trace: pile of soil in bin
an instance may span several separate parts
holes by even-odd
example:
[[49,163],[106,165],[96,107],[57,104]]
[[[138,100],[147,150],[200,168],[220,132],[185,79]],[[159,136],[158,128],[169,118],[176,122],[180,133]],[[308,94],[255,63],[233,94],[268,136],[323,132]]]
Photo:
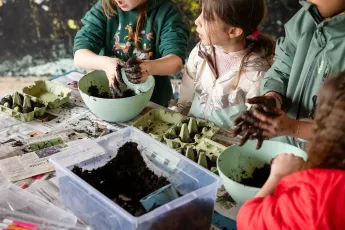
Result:
[[271,165],[266,163],[262,168],[256,168],[253,173],[252,177],[248,178],[242,179],[240,183],[244,185],[245,185],[258,188],[262,188],[262,187],[265,183],[270,175]]
[[[100,98],[109,99],[113,99],[109,93],[105,92],[100,92],[99,88],[96,86],[90,86],[88,90],[88,94],[91,96]],[[126,98],[131,97],[136,95],[134,91],[130,89],[127,89],[127,90],[123,92],[123,96],[119,98]],[[117,97],[116,99],[118,99]]]
[[119,148],[117,156],[102,167],[88,171],[76,166],[71,170],[77,175],[99,191],[119,205],[134,216],[140,216],[146,213],[146,211],[140,202],[141,199],[153,192],[170,183],[166,178],[157,176],[147,166],[138,148],[138,144],[133,142],[128,142]]

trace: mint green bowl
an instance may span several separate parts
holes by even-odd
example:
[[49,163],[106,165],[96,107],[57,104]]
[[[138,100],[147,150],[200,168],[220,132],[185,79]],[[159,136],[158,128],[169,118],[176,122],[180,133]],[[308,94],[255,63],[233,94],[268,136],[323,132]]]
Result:
[[137,85],[130,83],[125,77],[124,80],[128,87],[136,92],[136,95],[131,97],[118,99],[108,99],[93,97],[88,94],[88,90],[90,86],[97,86],[101,92],[108,92],[110,91],[108,82],[107,77],[104,71],[93,71],[80,79],[79,84],[79,90],[83,99],[85,103],[88,107],[95,115],[104,120],[110,122],[125,122],[130,120],[134,118],[140,114],[147,105],[151,98],[154,88],[155,82],[153,76],[149,76],[148,80],[145,83]]
[[250,199],[254,197],[259,190],[258,188],[247,186],[238,183],[243,178],[250,178],[254,170],[261,167],[266,163],[270,163],[273,158],[278,155],[284,153],[291,153],[302,158],[307,159],[307,154],[302,150],[291,145],[280,142],[272,141],[265,141],[260,150],[256,150],[257,141],[248,141],[245,145],[241,147],[237,145],[231,146],[221,153],[217,161],[217,168],[225,188],[230,195],[236,202],[239,205],[241,205]]

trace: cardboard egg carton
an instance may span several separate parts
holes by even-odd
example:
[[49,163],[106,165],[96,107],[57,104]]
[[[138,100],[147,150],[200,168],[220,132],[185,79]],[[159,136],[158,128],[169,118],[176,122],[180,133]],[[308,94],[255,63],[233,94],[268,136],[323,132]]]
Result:
[[28,122],[33,120],[35,117],[39,117],[43,116],[46,111],[47,105],[47,103],[40,100],[40,99],[18,92],[16,92],[12,95],[8,95],[2,98],[0,102],[0,111],[9,115],[10,116],[15,118],[24,122]]

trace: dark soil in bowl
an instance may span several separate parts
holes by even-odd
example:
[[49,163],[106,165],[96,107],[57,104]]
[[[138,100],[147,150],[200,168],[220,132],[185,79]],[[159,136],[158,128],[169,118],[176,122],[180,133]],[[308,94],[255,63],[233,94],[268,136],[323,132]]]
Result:
[[126,98],[131,97],[136,95],[134,91],[130,89],[126,90],[123,94],[123,97],[121,98]]
[[260,188],[264,185],[270,175],[271,165],[266,163],[262,168],[256,168],[253,173],[252,177],[248,178],[242,179],[240,183],[244,185],[253,187]]
[[[101,98],[108,99],[112,99],[111,95],[109,93],[105,92],[100,92],[99,88],[96,86],[90,86],[88,90],[88,94],[91,96]],[[130,89],[127,89],[123,94],[123,96],[119,98],[126,98],[131,97],[136,95],[134,91]]]
[[140,199],[170,183],[165,177],[160,177],[156,175],[147,167],[141,154],[137,147],[138,145],[133,142],[128,142],[120,148],[119,148],[117,156],[102,167],[89,171],[76,166],[71,170],[77,175],[99,191],[110,199],[112,200],[134,216],[140,216],[146,213],[146,211],[140,202]]
[[105,92],[101,92],[101,94],[97,86],[90,86],[88,90],[88,94],[91,96],[100,98],[104,98],[106,99],[111,98],[109,94],[110,93]]

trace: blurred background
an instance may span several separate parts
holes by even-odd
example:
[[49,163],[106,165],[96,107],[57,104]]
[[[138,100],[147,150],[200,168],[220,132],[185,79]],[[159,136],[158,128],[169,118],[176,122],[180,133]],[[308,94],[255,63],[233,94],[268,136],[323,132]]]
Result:
[[[0,96],[32,83],[35,79],[44,79],[74,70],[83,71],[76,69],[73,65],[73,59],[72,50],[74,37],[79,28],[82,26],[80,20],[97,0],[0,0]],[[275,39],[284,34],[284,25],[294,14],[300,8],[298,0],[267,0],[268,10],[268,17],[263,27],[263,32],[269,34]],[[177,3],[186,21],[190,23],[192,32],[195,31],[194,21],[199,13],[199,9],[198,0],[172,0]],[[196,36],[193,32],[188,46],[190,51],[198,41]],[[177,79],[181,76],[177,74],[173,79]]]

